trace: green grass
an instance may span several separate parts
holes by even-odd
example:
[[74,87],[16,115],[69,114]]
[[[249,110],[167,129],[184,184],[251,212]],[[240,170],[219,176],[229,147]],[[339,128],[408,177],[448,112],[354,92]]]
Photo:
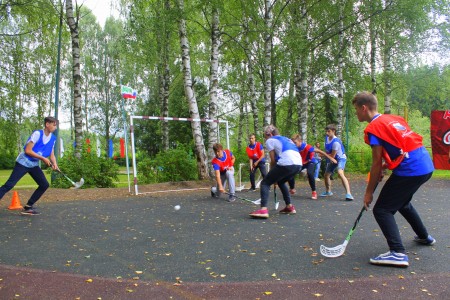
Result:
[[450,179],[450,170],[435,170],[433,174],[433,178],[448,179]]
[[[29,174],[26,174],[16,185],[14,188],[17,189],[24,189],[35,188],[38,186]],[[126,174],[126,168],[123,168],[123,171],[121,168],[121,173],[119,173],[118,177],[118,181],[115,182],[117,187],[128,187],[128,178]],[[0,170],[0,185],[3,185],[8,179],[12,171],[13,170]],[[46,172],[44,172],[45,175],[48,181],[51,182],[51,175]],[[132,171],[131,169],[130,180],[132,185],[133,180],[133,176]]]
[[[23,189],[36,188],[37,186],[31,176],[27,174],[19,181],[15,187],[15,189]],[[122,167],[118,176],[118,181],[115,182],[117,187],[128,187],[128,178],[126,172],[126,167]],[[433,174],[433,178],[438,179],[450,179],[450,170],[435,170]],[[3,185],[9,177],[12,171],[13,170],[0,170],[0,185]],[[133,175],[131,167],[130,170],[130,184],[133,185]],[[49,182],[51,181],[51,176],[45,172],[46,177]]]

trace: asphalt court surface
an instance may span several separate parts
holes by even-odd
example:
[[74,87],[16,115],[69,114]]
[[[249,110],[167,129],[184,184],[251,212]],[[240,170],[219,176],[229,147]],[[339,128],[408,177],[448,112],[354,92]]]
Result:
[[[333,196],[311,201],[307,182],[297,182],[297,194],[292,198],[297,211],[297,215],[280,215],[274,209],[273,198],[269,202],[271,207],[269,220],[250,219],[247,214],[259,207],[240,200],[228,204],[226,197],[212,199],[208,190],[193,192],[173,192],[133,198],[99,201],[39,202],[40,215],[31,217],[3,209],[0,212],[0,296],[37,295],[35,284],[27,286],[28,274],[35,279],[49,277],[48,288],[60,284],[58,279],[70,277],[81,285],[72,284],[63,297],[88,292],[90,278],[109,287],[97,286],[99,295],[104,295],[103,299],[126,299],[154,293],[158,298],[189,299],[235,298],[254,299],[260,297],[297,298],[296,292],[303,291],[302,297],[336,297],[336,291],[340,295],[373,298],[398,292],[405,297],[450,299],[450,292],[447,286],[450,281],[450,233],[449,229],[450,201],[450,180],[432,179],[417,192],[413,201],[429,231],[438,242],[432,247],[416,245],[413,241],[414,233],[401,216],[396,216],[410,260],[410,268],[396,268],[373,266],[368,263],[369,258],[388,251],[387,245],[370,211],[364,214],[343,256],[332,259],[322,257],[318,249],[321,244],[331,247],[343,242],[361,208],[365,184],[363,180],[350,182],[355,201],[342,201],[345,194],[340,181],[333,181]],[[240,191],[239,196],[255,200],[259,197],[259,192]],[[118,294],[106,293],[124,285]],[[39,291],[40,299],[46,299],[45,289]],[[323,191],[323,182],[317,182],[318,192]],[[280,210],[284,207],[279,189]],[[175,210],[174,205],[181,205],[181,210]],[[356,290],[350,294],[348,286]]]

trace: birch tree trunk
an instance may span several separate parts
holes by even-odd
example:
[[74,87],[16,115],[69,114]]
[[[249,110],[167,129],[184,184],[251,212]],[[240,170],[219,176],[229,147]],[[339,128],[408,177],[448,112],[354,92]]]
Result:
[[[391,114],[391,94],[392,90],[391,83],[391,74],[392,68],[391,61],[392,57],[391,48],[392,43],[391,38],[392,40],[391,34],[389,28],[393,25],[389,23],[389,20],[384,20],[383,23],[383,38],[382,36],[383,42],[383,68],[384,90],[385,88],[384,95],[385,93],[384,102],[384,114]],[[383,3],[385,10],[387,7],[387,3]]]
[[[213,2],[212,13],[211,36],[211,51],[210,74],[209,99],[209,118],[216,120],[218,117],[218,78],[219,56],[220,37],[219,26],[219,16],[218,9]],[[212,148],[213,144],[217,143],[218,139],[218,123],[214,122],[209,123],[208,154],[208,159],[211,160],[214,158],[215,154]],[[210,176],[213,176],[212,171],[213,173],[212,167]]]
[[308,109],[308,80],[307,71],[309,62],[308,55],[307,46],[308,38],[307,29],[308,31],[307,19],[306,2],[302,1],[300,9],[300,14],[301,18],[300,23],[299,30],[301,34],[301,42],[303,46],[296,63],[297,64],[295,85],[296,87],[297,109],[298,114],[297,125],[297,129],[303,140],[307,141],[307,131]]
[[[318,135],[317,125],[318,121],[318,110],[316,110],[317,101],[314,101],[315,98],[313,93],[314,91],[313,86],[314,88],[314,81],[315,77],[312,71],[308,72],[308,96],[309,100],[308,100],[310,108],[310,116],[311,124],[311,129],[312,137],[313,135],[315,141],[317,141]],[[314,54],[314,50],[311,50],[309,54],[309,66],[314,65],[315,56]]]
[[[200,116],[196,99],[192,84],[192,78],[190,61],[189,44],[187,34],[186,22],[184,18],[184,0],[178,0],[178,5],[182,15],[179,21],[179,31],[180,43],[182,59],[185,93],[189,106],[191,119],[200,119]],[[207,158],[201,130],[201,121],[192,121],[191,124],[195,147],[199,179],[201,180],[209,178],[208,173],[208,167],[206,163],[206,158]]]
[[[373,16],[369,20],[369,24],[370,46],[370,67],[371,77],[372,93],[376,95],[376,40],[376,36],[375,21]],[[375,1],[377,0],[371,0],[370,3],[370,10],[372,14],[374,13],[375,9]]]
[[272,28],[272,8],[270,0],[265,0],[265,10],[264,21],[265,25],[264,40],[264,67],[263,65],[264,75],[263,77],[264,81],[264,124],[262,125],[266,126],[270,124],[272,120],[271,107],[271,70],[272,40],[272,36],[271,32]]
[[[160,54],[160,59],[158,71],[159,81],[159,95],[161,106],[161,113],[162,117],[169,117],[169,86],[170,79],[169,56],[169,52],[170,32],[167,27],[167,15],[170,9],[170,0],[164,0],[163,12],[162,15],[158,9],[157,12],[161,21],[159,24],[160,28],[155,29],[158,37],[157,42],[158,51]],[[165,151],[169,149],[169,125],[167,120],[163,120],[161,123],[162,135],[162,147]]]
[[260,134],[259,122],[259,118],[257,104],[257,97],[254,78],[253,73],[254,72],[252,56],[250,49],[251,46],[249,40],[248,35],[249,37],[248,17],[244,16],[244,25],[245,47],[245,52],[247,60],[247,69],[248,73],[247,75],[250,94],[250,102],[252,111],[253,121],[253,132],[258,138],[258,134]]
[[[294,112],[293,110],[295,106],[295,82],[294,84],[295,78],[295,66],[293,63],[291,69],[291,74],[289,82],[288,101],[289,102],[286,120],[286,128],[290,131],[292,127],[293,129],[294,123],[293,121],[294,117]],[[288,133],[290,137],[293,133],[294,132],[288,132]]]
[[344,17],[343,13],[344,7],[344,1],[339,1],[339,23],[338,46],[338,58],[337,56],[338,64],[337,68],[338,86],[337,84],[338,98],[337,124],[336,135],[340,137],[342,132],[343,114],[343,109],[344,85],[343,77],[344,59],[344,23],[343,19]]
[[384,106],[384,113],[387,114],[391,114],[391,95],[392,91],[391,80],[391,68],[392,70],[391,61],[391,55],[390,46],[389,46],[387,41],[385,39],[384,51],[383,49],[384,55],[383,61],[384,75],[384,87],[385,91]]
[[74,14],[72,0],[66,0],[66,9],[67,23],[69,27],[71,36],[72,46],[72,70],[74,93],[73,111],[74,123],[75,140],[76,144],[75,151],[75,157],[80,158],[83,145],[82,142],[83,133],[82,124],[83,123],[82,116],[82,103],[81,84],[80,61],[79,32],[78,34],[78,15],[76,20]]

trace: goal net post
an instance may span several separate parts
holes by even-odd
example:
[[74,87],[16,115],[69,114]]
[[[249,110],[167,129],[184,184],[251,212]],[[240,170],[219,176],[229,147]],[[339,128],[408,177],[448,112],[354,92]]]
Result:
[[[137,169],[136,156],[135,145],[134,122],[136,120],[151,120],[168,121],[201,122],[210,123],[214,122],[219,124],[224,123],[226,127],[226,142],[228,150],[229,148],[229,126],[228,121],[224,120],[218,120],[202,118],[203,119],[187,118],[170,117],[148,116],[130,116],[130,128],[131,144],[132,156],[133,176],[133,180],[135,195],[144,194],[146,193],[139,193],[138,181],[137,176]],[[218,135],[220,140],[220,126],[218,126]]]

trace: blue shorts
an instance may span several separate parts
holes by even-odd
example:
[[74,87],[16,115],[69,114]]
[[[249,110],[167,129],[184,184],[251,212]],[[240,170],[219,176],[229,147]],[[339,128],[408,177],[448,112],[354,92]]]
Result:
[[327,163],[326,169],[325,173],[329,173],[334,174],[335,171],[341,169],[341,170],[345,170],[346,160],[348,159],[340,157],[337,164],[334,164],[330,162]]

